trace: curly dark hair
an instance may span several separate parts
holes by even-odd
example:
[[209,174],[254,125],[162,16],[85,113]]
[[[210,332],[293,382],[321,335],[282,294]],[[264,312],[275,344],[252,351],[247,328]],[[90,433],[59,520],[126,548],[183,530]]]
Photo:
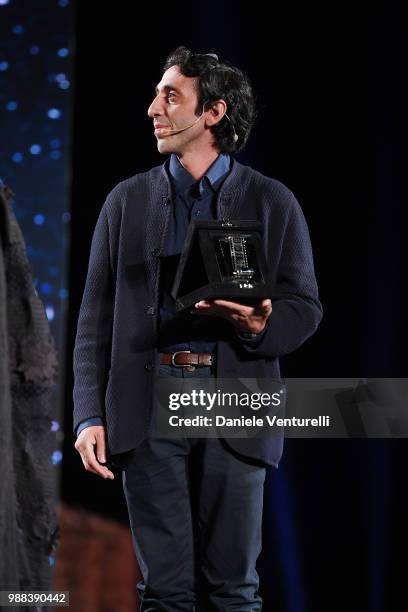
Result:
[[[227,106],[227,114],[230,120],[224,115],[222,120],[210,128],[221,153],[237,153],[243,149],[247,141],[257,115],[254,93],[249,79],[246,74],[226,60],[220,61],[217,55],[212,53],[194,54],[184,46],[180,46],[169,54],[162,69],[162,74],[172,66],[178,66],[182,75],[189,77],[198,77],[197,84],[198,103],[195,113],[199,117],[204,106],[208,110],[215,101],[223,99]],[[239,140],[233,140],[236,133]]]

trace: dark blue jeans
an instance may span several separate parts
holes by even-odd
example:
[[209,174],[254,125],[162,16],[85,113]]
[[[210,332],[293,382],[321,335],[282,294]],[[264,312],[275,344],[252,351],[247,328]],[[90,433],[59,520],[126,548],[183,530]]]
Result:
[[[141,612],[165,611],[170,612],[183,611],[210,612],[215,611],[254,612],[262,609],[262,600],[258,593],[259,578],[255,568],[257,558],[261,550],[261,530],[263,502],[263,493],[266,468],[256,462],[239,457],[230,450],[224,440],[215,438],[165,439],[152,437],[144,440],[140,446],[126,454],[122,475],[135,553],[143,576],[137,587],[141,601]],[[161,365],[158,376],[206,377],[214,376],[212,367],[201,367],[192,372],[172,366]]]

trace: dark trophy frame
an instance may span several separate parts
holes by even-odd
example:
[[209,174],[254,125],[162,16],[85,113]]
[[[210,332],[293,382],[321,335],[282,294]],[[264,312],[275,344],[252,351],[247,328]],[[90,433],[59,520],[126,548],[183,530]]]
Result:
[[171,294],[175,300],[177,312],[189,308],[202,299],[224,299],[246,304],[254,304],[272,295],[272,286],[269,281],[267,265],[262,245],[261,233],[262,227],[260,221],[244,220],[231,221],[209,220],[192,220],[189,226],[172,289]]

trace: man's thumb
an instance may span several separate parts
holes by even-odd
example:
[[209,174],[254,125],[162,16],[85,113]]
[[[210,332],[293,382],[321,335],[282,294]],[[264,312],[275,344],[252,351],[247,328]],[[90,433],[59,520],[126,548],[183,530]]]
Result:
[[261,312],[267,312],[269,304],[269,300],[268,299],[263,299],[259,305],[259,308]]

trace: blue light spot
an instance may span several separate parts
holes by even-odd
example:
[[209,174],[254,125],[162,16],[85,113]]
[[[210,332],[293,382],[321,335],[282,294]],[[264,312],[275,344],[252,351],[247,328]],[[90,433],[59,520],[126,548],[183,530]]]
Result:
[[60,159],[61,155],[61,151],[57,150],[55,150],[50,152],[50,157],[55,160]]
[[43,224],[45,220],[45,216],[42,214],[38,214],[34,216],[33,220],[36,225],[38,225],[38,226]]
[[50,554],[48,557],[48,561],[50,566],[54,566],[55,564],[55,560]]
[[68,48],[62,47],[64,48],[60,48],[57,53],[59,57],[65,57],[69,55],[69,51]]
[[45,282],[41,284],[40,289],[41,291],[44,295],[48,295],[52,294],[53,290],[53,286],[49,283]]
[[14,101],[10,101],[7,105],[6,107],[8,111],[13,111],[17,109],[18,108],[18,104]]
[[35,45],[31,47],[29,51],[31,55],[38,55],[40,51],[40,47],[37,45]]
[[52,108],[48,110],[48,117],[52,119],[56,119],[60,118],[61,114],[61,112],[60,110],[55,108]]
[[12,31],[16,34],[21,34],[25,31],[23,26],[21,25],[17,25],[13,27]]
[[71,81],[65,80],[59,83],[59,88],[64,90],[69,88],[70,86],[70,82]]
[[61,143],[61,140],[57,138],[50,141],[50,147],[54,149],[60,147]]
[[0,71],[6,71],[8,69],[9,65],[7,61],[1,61],[0,64]]
[[3,6],[8,4],[9,2],[9,0],[0,0],[0,6]]
[[51,305],[47,305],[45,309],[47,317],[49,321],[53,321],[55,317],[55,313],[54,309]]
[[68,290],[64,288],[63,288],[59,290],[59,295],[61,299],[67,299],[68,295]]
[[54,432],[58,431],[60,428],[59,422],[54,420],[52,420],[51,423],[51,431]]
[[62,219],[64,223],[66,223],[70,222],[71,218],[71,214],[68,212],[64,212],[62,215]]
[[29,150],[32,155],[37,155],[41,153],[41,146],[37,144],[35,144],[31,146]]
[[16,163],[20,163],[23,159],[23,154],[19,152],[17,152],[12,155],[12,161],[14,161]]
[[62,452],[59,450],[57,450],[53,452],[52,457],[52,461],[54,465],[60,463],[62,459]]
[[59,0],[59,3],[58,3],[60,7],[64,7],[68,6],[69,2],[69,0]]
[[55,75],[55,81],[60,82],[65,80],[66,78],[66,74],[62,73],[58,73],[60,74]]

